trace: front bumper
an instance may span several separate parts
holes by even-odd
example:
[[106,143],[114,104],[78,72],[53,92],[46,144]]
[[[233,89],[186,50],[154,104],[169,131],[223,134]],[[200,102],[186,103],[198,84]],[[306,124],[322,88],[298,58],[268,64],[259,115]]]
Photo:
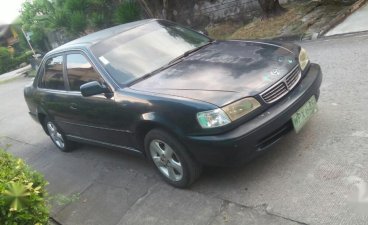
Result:
[[190,136],[185,138],[185,144],[196,160],[206,165],[225,166],[244,164],[262,152],[276,142],[285,134],[293,129],[291,117],[300,107],[314,95],[318,100],[319,94],[319,90],[322,80],[322,73],[319,64],[311,64],[307,73],[301,81],[293,90],[262,114],[251,120],[228,132],[219,135],[207,136]]

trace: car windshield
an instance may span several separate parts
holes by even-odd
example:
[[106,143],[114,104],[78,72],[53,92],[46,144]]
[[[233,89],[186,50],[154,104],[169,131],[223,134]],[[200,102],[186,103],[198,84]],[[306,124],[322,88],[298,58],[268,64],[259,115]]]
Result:
[[92,46],[91,50],[94,54],[105,67],[111,76],[120,84],[127,84],[144,76],[168,64],[172,61],[186,53],[209,43],[211,39],[199,33],[175,24],[163,21],[157,21],[146,24],[116,35]]

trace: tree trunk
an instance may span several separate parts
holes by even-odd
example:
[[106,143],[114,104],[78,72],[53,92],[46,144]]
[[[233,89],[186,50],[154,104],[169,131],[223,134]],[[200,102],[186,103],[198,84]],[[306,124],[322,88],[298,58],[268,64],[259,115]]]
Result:
[[279,2],[279,0],[258,0],[259,3],[261,7],[263,14],[262,18],[269,18],[273,16],[281,15],[282,13],[286,12],[286,9],[281,6]]
[[163,6],[162,13],[163,19],[168,19],[168,0],[163,0]]
[[145,11],[146,13],[149,18],[153,18],[155,17],[150,8],[148,5],[145,0],[140,0],[138,1],[141,6]]

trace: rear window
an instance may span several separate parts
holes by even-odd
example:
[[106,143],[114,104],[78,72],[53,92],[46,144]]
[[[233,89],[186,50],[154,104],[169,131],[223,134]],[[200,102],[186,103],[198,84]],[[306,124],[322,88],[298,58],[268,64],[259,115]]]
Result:
[[63,74],[63,57],[61,56],[56,56],[58,57],[51,58],[46,61],[45,65],[44,74],[41,81],[40,87],[48,89],[61,90],[65,90],[65,84]]

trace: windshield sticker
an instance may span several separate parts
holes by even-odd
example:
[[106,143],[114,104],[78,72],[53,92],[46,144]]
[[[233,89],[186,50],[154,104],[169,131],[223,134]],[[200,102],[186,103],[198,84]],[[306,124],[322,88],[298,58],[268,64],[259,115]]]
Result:
[[99,60],[105,65],[109,64],[109,62],[105,57],[101,56],[100,58],[99,56]]

